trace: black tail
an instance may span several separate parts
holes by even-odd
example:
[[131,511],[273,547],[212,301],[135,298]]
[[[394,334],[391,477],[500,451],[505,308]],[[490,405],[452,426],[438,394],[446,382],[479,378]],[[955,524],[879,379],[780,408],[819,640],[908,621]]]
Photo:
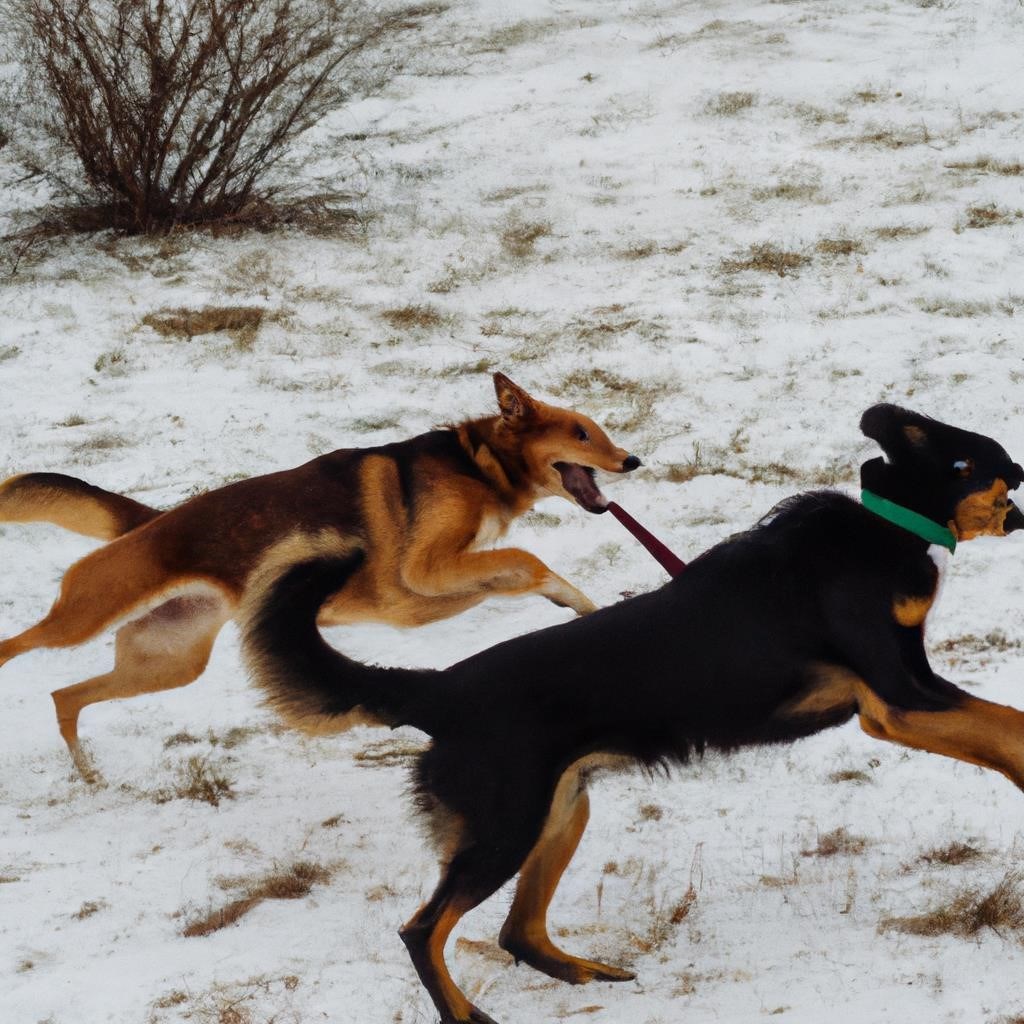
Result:
[[[325,642],[316,625],[317,613],[327,597],[343,588],[365,559],[362,550],[346,555],[317,557],[290,566],[265,585],[259,586],[239,618],[243,651],[253,680],[267,693],[267,702],[291,722],[314,731],[330,730],[332,722],[340,728],[357,723],[377,723],[394,727],[409,724],[431,734],[438,710],[433,701],[438,695],[439,672],[370,666],[350,660]],[[352,722],[336,721],[356,711]]]

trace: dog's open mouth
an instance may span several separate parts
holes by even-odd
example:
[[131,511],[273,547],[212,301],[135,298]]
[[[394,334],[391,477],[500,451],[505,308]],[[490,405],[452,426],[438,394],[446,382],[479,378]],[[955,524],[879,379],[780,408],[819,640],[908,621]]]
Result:
[[553,466],[560,474],[563,488],[586,510],[593,513],[602,513],[607,510],[608,500],[602,493],[595,482],[595,474],[592,468],[573,463],[557,462]]

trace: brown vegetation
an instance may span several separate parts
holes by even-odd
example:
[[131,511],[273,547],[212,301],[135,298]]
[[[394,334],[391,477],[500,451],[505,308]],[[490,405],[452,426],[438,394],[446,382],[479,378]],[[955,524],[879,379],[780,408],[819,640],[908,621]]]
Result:
[[268,173],[283,158],[291,141],[354,93],[366,92],[388,76],[391,58],[382,44],[439,9],[434,6],[386,11],[368,3],[339,0],[276,0],[255,4],[242,0],[189,0],[177,5],[154,0],[4,0],[4,15],[18,36],[25,90],[32,90],[36,103],[12,102],[5,114],[18,121],[23,163],[54,181],[96,218],[98,225],[135,233],[167,230],[177,225],[245,218],[252,208],[258,217],[281,189],[269,183]]
[[809,257],[801,253],[781,249],[770,243],[759,243],[750,247],[748,254],[722,261],[721,268],[725,273],[734,273],[751,270],[768,273],[775,273],[782,277],[786,276],[786,272],[798,269],[809,262]]
[[326,867],[308,862],[299,861],[286,868],[276,870],[264,876],[253,879],[246,884],[243,895],[224,906],[190,922],[181,934],[186,937],[202,937],[233,924],[260,903],[269,899],[298,899],[308,895],[314,884],[327,882],[332,874]]
[[976,890],[966,890],[955,896],[946,904],[936,907],[922,915],[885,918],[880,925],[881,929],[922,936],[935,936],[949,934],[961,937],[974,937],[986,927],[1001,935],[1012,931],[1024,936],[1024,875],[1018,871],[1011,871],[988,893],[983,895]]

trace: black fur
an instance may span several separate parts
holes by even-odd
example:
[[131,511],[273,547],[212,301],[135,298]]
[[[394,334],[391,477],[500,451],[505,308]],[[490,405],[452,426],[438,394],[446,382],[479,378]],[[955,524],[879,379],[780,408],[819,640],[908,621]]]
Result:
[[[931,671],[925,651],[922,626],[901,626],[894,617],[894,601],[909,598],[931,599],[938,574],[925,541],[838,493],[821,490],[786,500],[752,529],[713,547],[663,588],[576,620],[502,643],[439,672],[368,668],[326,646],[315,627],[316,609],[356,568],[354,559],[320,559],[292,569],[272,585],[242,636],[260,667],[256,679],[278,700],[331,716],[360,705],[390,724],[411,723],[434,738],[414,769],[422,805],[451,811],[462,824],[461,842],[434,897],[417,916],[415,936],[428,933],[444,906],[479,902],[517,872],[540,835],[559,780],[570,766],[591,754],[623,754],[646,766],[684,762],[709,748],[727,751],[751,744],[785,743],[847,721],[859,710],[854,696],[800,710],[830,668],[852,673],[893,709],[936,712],[958,707],[966,695]],[[866,486],[945,525],[971,484],[952,468],[956,460],[972,459],[978,491],[1000,478],[1013,488],[1021,482],[1021,470],[994,441],[888,406],[867,411],[862,429],[881,444],[890,458],[864,464]],[[406,937],[425,982],[421,938]],[[458,1020],[440,1003],[443,1020]]]

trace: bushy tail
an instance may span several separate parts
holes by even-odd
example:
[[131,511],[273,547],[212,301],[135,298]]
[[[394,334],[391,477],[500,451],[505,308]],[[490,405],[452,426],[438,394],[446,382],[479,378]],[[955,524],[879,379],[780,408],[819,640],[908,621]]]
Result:
[[54,473],[30,473],[12,477],[0,484],[0,522],[49,522],[78,533],[104,540],[112,540],[161,514],[158,510],[123,496],[104,490],[73,477]]
[[273,564],[250,581],[249,593],[237,617],[244,656],[252,678],[265,693],[268,703],[294,725],[311,732],[338,732],[355,724],[412,725],[432,735],[440,710],[436,702],[443,673],[427,670],[412,670],[365,665],[348,658],[326,643],[316,626],[317,615],[326,598],[342,589],[363,563],[364,551],[357,550],[341,555],[321,555],[274,569]]

